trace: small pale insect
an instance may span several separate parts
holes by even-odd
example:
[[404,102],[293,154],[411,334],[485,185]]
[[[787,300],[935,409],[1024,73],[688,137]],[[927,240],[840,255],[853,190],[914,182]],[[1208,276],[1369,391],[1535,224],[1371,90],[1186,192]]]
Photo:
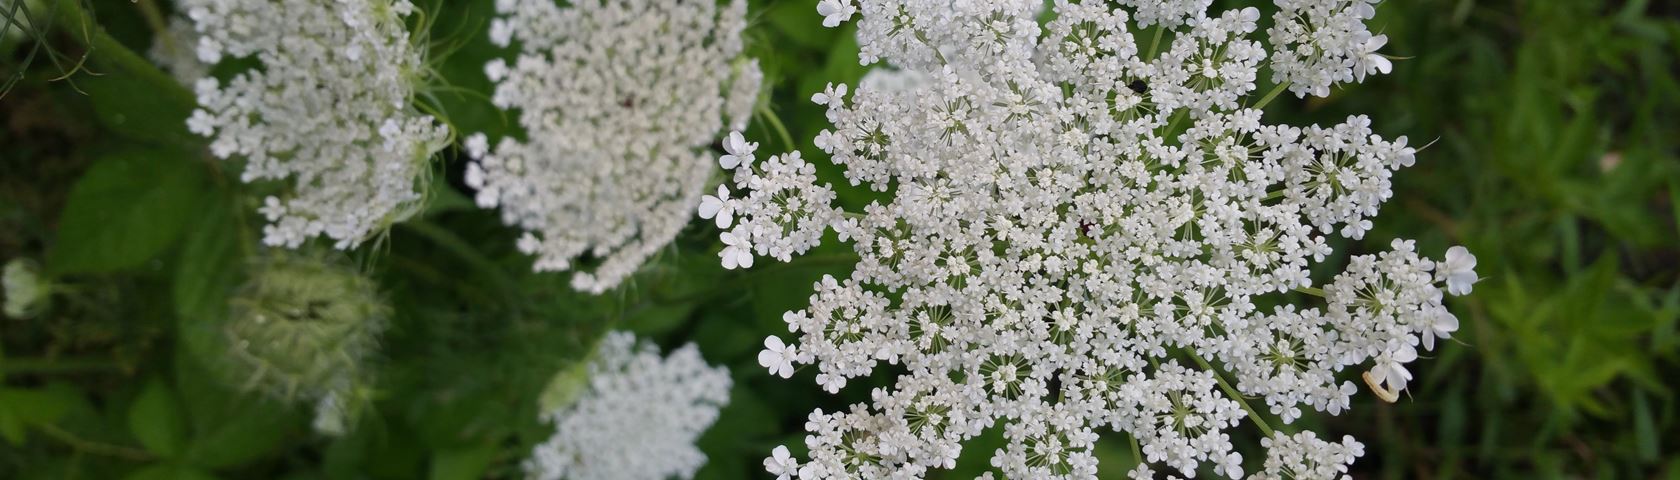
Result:
[[1394,403],[1398,400],[1400,391],[1397,389],[1393,389],[1382,386],[1380,381],[1368,371],[1362,374],[1362,378],[1366,384],[1379,398],[1388,403]]

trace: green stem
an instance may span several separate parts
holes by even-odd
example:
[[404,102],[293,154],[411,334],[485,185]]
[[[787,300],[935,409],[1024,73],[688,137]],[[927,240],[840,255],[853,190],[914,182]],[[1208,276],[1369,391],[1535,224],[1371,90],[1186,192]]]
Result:
[[1261,110],[1287,89],[1290,84],[1288,81],[1277,85],[1270,91],[1255,105],[1252,108],[1256,110]]
[[76,373],[91,371],[116,370],[122,370],[121,365],[109,359],[77,358],[0,358],[0,374],[43,374]]
[[63,28],[79,33],[70,36],[82,40],[87,48],[87,55],[112,68],[124,71],[157,94],[190,108],[197,107],[196,96],[144,58],[126,47],[99,27],[82,7],[78,0],[66,0],[61,2],[63,14],[59,19]]
[[1249,418],[1261,431],[1267,437],[1273,437],[1274,431],[1270,425],[1253,409],[1242,395],[1225,380],[1223,374],[1193,350],[1185,349],[1191,358],[1203,369],[1212,373],[1218,384],[1227,395],[1237,401]]
[[120,458],[140,462],[148,462],[156,459],[151,453],[137,448],[98,442],[83,439],[70,432],[49,423],[42,423],[36,425],[45,435],[68,445],[75,450],[95,454]]
[[448,230],[421,219],[414,219],[397,224],[414,233],[426,238],[445,250],[456,255],[461,260],[482,271],[498,284],[498,288],[503,290],[507,295],[514,295],[519,292],[518,283],[501,268],[492,261],[481,254],[463,239]]
[[784,143],[784,144],[789,151],[796,149],[793,138],[786,127],[776,114],[771,110],[767,104],[762,103],[756,108],[759,115],[766,120]]
[[1149,48],[1148,53],[1144,59],[1145,61],[1152,60],[1155,56],[1158,50],[1159,45],[1163,37],[1164,31],[1166,30],[1163,26],[1159,24],[1155,26],[1155,30],[1151,44]]
[[1141,449],[1138,441],[1135,435],[1127,435],[1130,445],[1131,452],[1137,464],[1141,465],[1147,463],[1141,452]]
[[1298,287],[1293,290],[1298,292],[1323,298],[1326,297],[1326,293],[1321,288],[1311,287]]

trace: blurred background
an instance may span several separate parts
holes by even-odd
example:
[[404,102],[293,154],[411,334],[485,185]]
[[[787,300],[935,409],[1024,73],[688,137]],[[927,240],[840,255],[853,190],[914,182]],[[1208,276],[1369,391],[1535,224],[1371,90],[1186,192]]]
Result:
[[[190,92],[150,65],[145,56],[172,7],[162,0],[0,0],[8,25],[0,45],[0,262],[26,258],[52,288],[24,318],[0,318],[0,478],[121,478],[454,479],[519,477],[519,461],[550,431],[537,421],[537,397],[554,373],[578,360],[603,332],[626,328],[671,348],[694,341],[711,363],[729,366],[736,382],[723,417],[699,442],[710,458],[699,479],[764,478],[760,462],[776,444],[800,445],[806,413],[867,399],[865,388],[824,395],[806,370],[787,381],[769,376],[754,361],[765,335],[786,333],[781,313],[805,306],[813,280],[849,269],[848,247],[833,242],[789,264],[766,261],[746,272],[719,268],[715,227],[698,221],[626,286],[601,296],[573,293],[564,274],[530,274],[530,261],[512,248],[517,234],[467,200],[459,154],[446,149],[428,210],[360,249],[334,258],[370,274],[393,309],[378,352],[370,362],[369,406],[340,438],[312,433],[309,404],[269,400],[215,374],[227,360],[194,345],[194,335],[225,315],[227,297],[261,255],[255,186],[240,183],[234,163],[213,160],[182,122],[193,107]],[[1378,133],[1424,145],[1416,166],[1396,174],[1395,194],[1364,241],[1336,244],[1340,256],[1384,249],[1391,237],[1416,238],[1423,253],[1465,244],[1480,260],[1475,294],[1449,300],[1464,326],[1449,344],[1418,364],[1419,381],[1394,405],[1363,394],[1343,416],[1308,416],[1292,427],[1363,440],[1367,454],[1354,465],[1354,478],[1680,478],[1680,330],[1680,5],[1663,1],[1517,0],[1404,0],[1384,2],[1372,27],[1389,36],[1395,71],[1308,102],[1283,97],[1267,107],[1267,121],[1306,125],[1368,113]],[[827,124],[808,98],[828,81],[854,84],[864,73],[850,27],[822,29],[812,0],[753,1],[748,54],[761,60],[773,88],[768,106],[746,134],[770,152],[798,149],[823,164],[810,139]],[[499,52],[484,34],[491,1],[417,1],[427,15],[437,88],[424,96],[458,129],[508,135],[510,119],[489,106],[482,65]],[[1001,440],[994,432],[970,442],[957,469],[937,478],[973,478]],[[1098,443],[1104,478],[1119,478],[1134,462],[1121,437]],[[1233,433],[1257,461],[1257,434],[1247,426]],[[842,203],[867,203],[867,192],[841,189]],[[1221,0],[1221,7],[1270,3]]]

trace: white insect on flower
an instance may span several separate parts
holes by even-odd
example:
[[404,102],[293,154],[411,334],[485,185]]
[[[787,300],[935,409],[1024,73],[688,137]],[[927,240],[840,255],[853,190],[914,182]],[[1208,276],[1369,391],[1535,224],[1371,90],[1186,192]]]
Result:
[[[520,47],[516,61],[492,60],[485,72],[496,84],[491,101],[500,108],[516,109],[525,139],[503,138],[493,145],[482,135],[471,136],[468,185],[478,190],[477,202],[484,207],[500,206],[503,221],[527,231],[518,248],[534,257],[537,271],[574,271],[572,286],[596,294],[615,287],[673,239],[690,220],[712,173],[710,148],[724,129],[745,129],[763,79],[756,62],[742,57],[742,31],[746,25],[746,1],[736,0],[720,6],[715,0],[582,0],[562,6],[553,0],[503,0],[495,3],[499,16],[491,22],[491,38],[497,45]],[[718,225],[729,225],[727,203],[707,204],[725,213]],[[735,135],[724,147],[739,149],[744,140]]]
[[556,427],[552,437],[535,447],[524,467],[530,478],[542,480],[661,480],[669,478],[691,478],[707,459],[694,444],[698,437],[717,420],[721,408],[727,403],[731,380],[726,368],[708,366],[694,345],[685,345],[662,359],[656,346],[638,340],[630,333],[612,332],[606,336],[588,363],[586,384],[579,395],[543,414],[543,419]]
[[195,82],[199,107],[188,120],[189,131],[211,138],[211,150],[217,157],[244,160],[243,181],[288,181],[291,189],[268,198],[261,212],[270,221],[263,231],[265,244],[294,248],[321,234],[333,240],[335,248],[348,249],[421,210],[429,180],[429,158],[448,143],[451,134],[443,124],[418,111],[412,99],[424,76],[423,53],[406,32],[404,18],[415,10],[407,0],[182,0],[179,4],[198,35],[197,58],[209,66],[227,58],[255,58],[262,66],[242,72],[225,83],[206,76]]
[[[1388,251],[1348,258],[1345,270],[1325,284],[1310,274],[1315,264],[1337,258],[1326,235],[1362,238],[1392,192],[1391,175],[1416,162],[1405,138],[1384,139],[1362,115],[1331,126],[1270,125],[1255,106],[1259,70],[1279,72],[1270,92],[1316,93],[1355,79],[1354,68],[1380,72],[1364,22],[1373,16],[1374,0],[1278,1],[1287,14],[1267,21],[1253,7],[1210,13],[1211,0],[1053,1],[1047,16],[1040,1],[826,0],[817,5],[828,26],[855,19],[862,62],[885,62],[915,81],[830,85],[811,97],[833,125],[814,139],[849,182],[879,194],[863,208],[844,210],[797,150],[752,162],[755,147],[742,140],[726,142],[729,181],[702,213],[717,217],[724,197],[733,202],[732,228],[721,235],[723,266],[747,268],[747,252],[784,262],[817,246],[831,230],[859,256],[849,278],[823,277],[805,308],[785,314],[792,341],[770,337],[759,363],[776,375],[811,364],[819,387],[836,393],[856,378],[892,372],[896,380],[870,391],[869,401],[808,416],[805,460],[777,448],[764,464],[771,474],[792,478],[919,478],[954,465],[968,440],[999,424],[1005,441],[990,460],[1002,478],[1097,478],[1095,440],[1102,431],[1121,432],[1137,441],[1148,462],[1128,474],[1147,479],[1163,468],[1185,477],[1206,470],[1235,479],[1245,474],[1228,432],[1242,424],[1251,397],[1288,423],[1310,409],[1339,415],[1360,390],[1349,378],[1359,371],[1382,399],[1395,399],[1413,378],[1409,363],[1458,329],[1441,289],[1474,279],[1464,255],[1449,252],[1446,263],[1421,258],[1410,241],[1394,241]],[[1342,470],[1361,452],[1355,441],[1331,447],[1308,436],[1278,437],[1263,475]],[[1321,298],[1295,306],[1290,291]]]

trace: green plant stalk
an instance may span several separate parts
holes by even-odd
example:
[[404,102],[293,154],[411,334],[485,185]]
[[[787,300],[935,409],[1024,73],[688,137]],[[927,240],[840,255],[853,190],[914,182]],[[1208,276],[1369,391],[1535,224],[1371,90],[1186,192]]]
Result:
[[61,27],[80,34],[69,35],[82,41],[88,50],[86,55],[108,67],[126,72],[145,87],[166,98],[190,108],[197,105],[196,97],[189,91],[140,55],[127,48],[97,25],[78,0],[66,0],[62,4],[62,15],[57,18]]
[[1237,401],[1249,418],[1261,431],[1267,437],[1274,436],[1274,431],[1266,420],[1259,415],[1257,411],[1252,408],[1243,396],[1224,379],[1223,374],[1193,350],[1186,349],[1185,352],[1202,368],[1212,373],[1218,384],[1227,395]]

